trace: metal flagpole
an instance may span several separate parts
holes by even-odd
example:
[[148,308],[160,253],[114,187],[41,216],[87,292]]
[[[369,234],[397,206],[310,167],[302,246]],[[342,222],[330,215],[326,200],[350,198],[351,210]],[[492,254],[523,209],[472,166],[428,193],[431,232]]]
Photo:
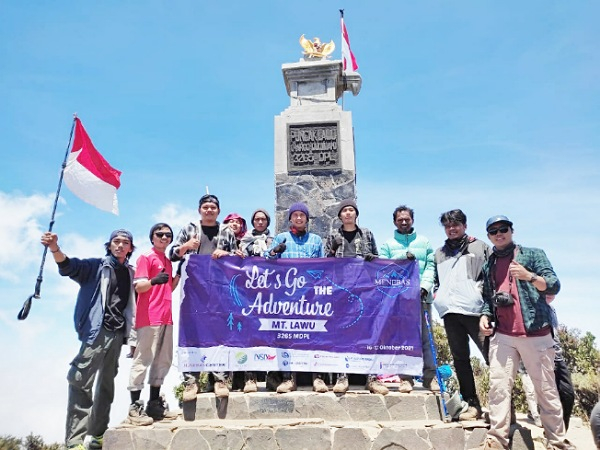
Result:
[[[28,317],[31,307],[33,298],[40,299],[40,294],[41,286],[43,279],[43,271],[48,248],[49,247],[45,246],[43,252],[40,268],[35,287],[34,294],[28,297],[18,315],[18,320],[24,320]],[[70,150],[71,143],[77,117],[75,113],[69,139],[63,162],[59,180],[50,221],[48,231],[51,232],[55,221],[55,214],[63,179],[65,169]]]

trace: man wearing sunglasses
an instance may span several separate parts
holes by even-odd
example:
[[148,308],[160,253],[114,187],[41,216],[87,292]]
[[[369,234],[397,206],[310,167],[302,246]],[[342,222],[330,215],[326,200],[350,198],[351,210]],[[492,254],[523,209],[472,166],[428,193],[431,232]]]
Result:
[[483,292],[484,305],[480,322],[480,330],[490,338],[489,356],[490,366],[490,386],[489,393],[490,427],[486,439],[482,445],[487,449],[508,449],[511,411],[511,395],[515,377],[521,360],[533,381],[541,412],[541,418],[549,448],[558,449],[570,449],[575,448],[566,440],[561,403],[555,381],[554,366],[555,351],[553,347],[551,309],[545,297],[559,293],[560,283],[544,250],[516,245],[513,240],[513,224],[504,214],[490,217],[486,224],[488,237],[494,246],[492,254],[483,268],[484,279]]
[[[160,396],[160,389],[173,361],[173,338],[172,295],[179,278],[173,279],[172,264],[165,252],[173,237],[173,231],[167,223],[157,223],[151,228],[149,236],[152,248],[137,259],[134,286],[138,296],[135,320],[136,344],[130,374],[129,388],[131,401],[127,420],[134,425],[151,425],[153,421],[168,418],[175,418],[176,414],[169,411],[164,398]],[[145,412],[140,398],[148,368],[149,372],[148,382],[150,389],[149,399]]]

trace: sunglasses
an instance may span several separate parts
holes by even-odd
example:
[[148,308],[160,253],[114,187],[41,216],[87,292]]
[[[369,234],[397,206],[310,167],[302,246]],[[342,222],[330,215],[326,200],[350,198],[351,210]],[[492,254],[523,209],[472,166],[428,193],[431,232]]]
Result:
[[155,235],[159,238],[167,237],[168,238],[172,238],[173,236],[173,234],[169,232],[155,232]]
[[488,233],[493,236],[494,236],[499,233],[504,234],[508,232],[509,231],[509,227],[503,227],[492,230],[489,230]]

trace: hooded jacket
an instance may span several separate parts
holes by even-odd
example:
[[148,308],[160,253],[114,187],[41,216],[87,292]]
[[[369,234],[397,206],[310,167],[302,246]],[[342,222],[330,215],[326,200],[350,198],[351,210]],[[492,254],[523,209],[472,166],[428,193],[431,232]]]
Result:
[[[109,256],[102,258],[92,258],[86,259],[68,258],[58,264],[60,275],[67,276],[80,285],[74,312],[74,325],[80,341],[90,345],[94,342],[102,326],[103,322],[110,278],[113,270],[109,262]],[[135,307],[135,290],[132,284],[127,305],[123,313],[125,321],[125,337],[129,336],[132,327]],[[134,278],[134,269],[127,261],[125,264],[129,271],[131,284]]]

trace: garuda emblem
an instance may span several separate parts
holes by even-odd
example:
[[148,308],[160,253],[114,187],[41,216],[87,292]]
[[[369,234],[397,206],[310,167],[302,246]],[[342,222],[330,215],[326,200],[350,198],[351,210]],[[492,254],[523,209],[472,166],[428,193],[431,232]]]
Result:
[[331,53],[335,50],[335,44],[333,40],[328,43],[322,43],[318,37],[313,38],[313,40],[306,39],[303,34],[298,41],[304,50],[304,56],[310,58],[328,58]]

